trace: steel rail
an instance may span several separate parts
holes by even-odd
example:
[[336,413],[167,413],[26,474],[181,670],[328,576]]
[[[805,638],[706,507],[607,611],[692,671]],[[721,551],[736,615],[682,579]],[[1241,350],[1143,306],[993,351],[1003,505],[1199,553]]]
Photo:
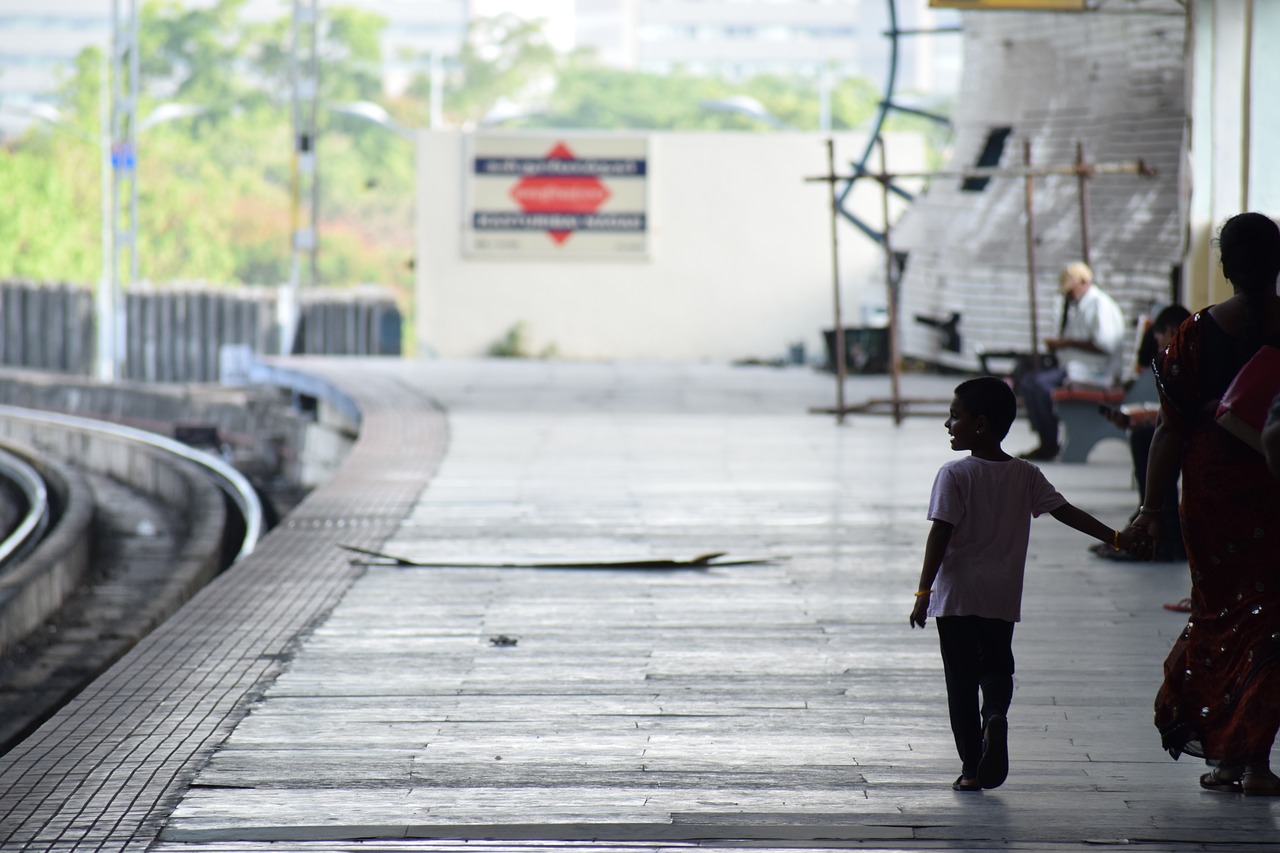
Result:
[[67,428],[126,440],[155,448],[184,459],[208,471],[243,516],[245,527],[244,539],[233,561],[238,561],[253,552],[263,532],[264,513],[261,501],[253,487],[245,477],[231,465],[219,458],[162,435],[114,423],[52,412],[39,411],[4,405],[0,405],[0,418],[59,425]]
[[26,503],[26,509],[21,520],[9,535],[0,542],[0,571],[28,554],[42,538],[50,523],[51,511],[47,487],[43,478],[31,465],[9,450],[0,447],[0,475],[15,485],[21,492]]

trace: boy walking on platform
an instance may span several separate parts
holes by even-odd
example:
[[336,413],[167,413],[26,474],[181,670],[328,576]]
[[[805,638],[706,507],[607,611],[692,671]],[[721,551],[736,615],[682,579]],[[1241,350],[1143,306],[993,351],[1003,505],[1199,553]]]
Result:
[[962,382],[955,390],[946,425],[953,450],[970,452],[967,457],[946,463],[936,475],[927,516],[932,521],[910,625],[924,628],[928,615],[936,618],[944,669],[951,726],[963,768],[952,787],[959,792],[1000,787],[1008,773],[1006,715],[1012,699],[1014,662],[1011,646],[1014,624],[1019,618],[1031,517],[1046,514],[1117,549],[1143,552],[1149,544],[1133,533],[1116,531],[1072,504],[1056,491],[1037,466],[1006,454],[1000,445],[1018,413],[1016,397],[1002,379],[988,376]]

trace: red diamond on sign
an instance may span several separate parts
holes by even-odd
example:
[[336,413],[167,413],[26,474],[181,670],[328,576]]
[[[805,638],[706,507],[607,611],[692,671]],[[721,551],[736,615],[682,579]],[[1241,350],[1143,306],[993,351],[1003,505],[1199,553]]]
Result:
[[[612,194],[596,176],[569,176],[539,175],[521,178],[510,191],[510,195],[524,213],[542,213],[575,214],[594,213]],[[547,155],[547,159],[572,160],[577,158],[563,142],[558,142]],[[547,233],[556,244],[562,244],[573,232],[552,230]]]

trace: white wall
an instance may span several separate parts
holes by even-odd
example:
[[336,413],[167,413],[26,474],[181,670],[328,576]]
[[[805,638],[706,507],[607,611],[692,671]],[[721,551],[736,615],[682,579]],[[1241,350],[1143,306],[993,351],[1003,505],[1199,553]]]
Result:
[[1193,74],[1191,108],[1191,200],[1189,214],[1190,249],[1185,286],[1187,304],[1196,307],[1223,299],[1232,293],[1221,274],[1217,253],[1211,243],[1223,221],[1235,214],[1251,209],[1280,219],[1280,170],[1273,143],[1280,131],[1280,102],[1275,95],[1280,83],[1280,55],[1273,47],[1280,38],[1280,4],[1270,0],[1200,0],[1192,6],[1193,50],[1189,57]]
[[[829,194],[825,184],[804,181],[827,171],[825,137],[813,133],[657,133],[648,136],[650,259],[632,262],[483,260],[464,257],[461,250],[464,215],[464,135],[453,131],[422,131],[418,137],[418,199],[415,340],[418,353],[452,357],[479,356],[518,322],[527,323],[535,352],[554,345],[559,357],[578,359],[727,360],[782,357],[791,342],[803,341],[810,359],[821,357],[821,329],[832,326],[833,309]],[[883,306],[883,258],[878,245],[842,220],[839,235],[845,325],[860,325],[863,307]],[[889,141],[892,168],[917,170],[923,166],[923,142],[909,134]],[[866,144],[861,134],[836,136],[837,171],[846,172]],[[881,195],[865,181],[855,196],[863,219],[879,228]]]

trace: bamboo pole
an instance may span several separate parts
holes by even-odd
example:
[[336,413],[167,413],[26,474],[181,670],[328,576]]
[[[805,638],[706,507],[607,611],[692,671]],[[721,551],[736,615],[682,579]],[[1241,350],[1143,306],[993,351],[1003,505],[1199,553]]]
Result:
[[[887,194],[892,180],[914,178],[927,179],[940,178],[1023,177],[1027,223],[1026,234],[1030,304],[1032,356],[1038,368],[1039,356],[1034,241],[1033,178],[1056,175],[1076,175],[1081,188],[1081,222],[1084,257],[1088,257],[1088,216],[1084,188],[1091,177],[1133,175],[1150,178],[1157,175],[1157,170],[1141,159],[1103,163],[1089,163],[1084,160],[1082,144],[1078,146],[1076,162],[1035,167],[1031,163],[1031,145],[1029,140],[1024,143],[1024,164],[1015,168],[981,167],[950,171],[888,171],[882,142],[880,172],[863,171],[850,175],[836,175],[834,165],[834,140],[828,140],[828,170],[826,175],[805,177],[804,182],[827,182],[831,187],[833,274],[835,281],[835,297],[838,381],[836,413],[841,424],[846,411],[868,411],[888,401],[899,424],[906,404],[899,395],[896,323],[896,289],[893,278],[889,220],[887,213]],[[886,276],[889,282],[890,348],[892,400],[871,400],[854,407],[844,405],[844,369],[843,326],[840,316],[838,263],[836,259],[838,207],[837,182],[851,182],[860,179],[878,180],[884,189],[886,200],[882,207],[885,213]],[[813,408],[814,413],[833,413],[831,409]]]
[[866,179],[881,181],[916,178],[922,179],[943,178],[962,179],[988,177],[1035,177],[1082,174],[1087,177],[1126,175],[1135,175],[1143,177],[1155,177],[1159,172],[1143,160],[1139,160],[1092,164],[1086,163],[1014,168],[988,167],[976,167],[965,170],[871,172],[867,171],[848,175],[826,175],[805,177],[806,182],[847,181]]
[[846,372],[846,351],[841,302],[838,245],[838,230],[839,200],[835,177],[835,145],[834,138],[828,138],[827,143],[828,166],[831,212],[831,247],[833,286],[834,320],[835,324],[833,345],[837,382],[837,424],[844,424],[846,411],[844,396]]
[[[898,294],[891,240],[891,226],[889,204],[890,185],[886,181],[881,183],[882,192],[883,242],[886,281],[888,326],[887,333],[889,351],[888,355],[891,385],[892,410],[895,424],[900,424],[903,419],[903,406],[900,388],[900,363],[898,333]],[[882,173],[888,173],[886,145],[881,134],[877,139],[880,157],[880,168]]]
[[1026,248],[1028,272],[1030,322],[1031,356],[1033,360],[1033,369],[1039,370],[1039,355],[1038,318],[1036,287],[1034,240],[1034,176],[1031,170],[1031,140],[1024,140],[1023,159],[1025,168],[1024,181],[1024,191]]
[[1081,254],[1081,260],[1087,265],[1091,265],[1090,252],[1090,241],[1088,207],[1088,182],[1091,174],[1085,169],[1086,165],[1084,154],[1083,142],[1078,141],[1075,166],[1077,179],[1080,210]]

